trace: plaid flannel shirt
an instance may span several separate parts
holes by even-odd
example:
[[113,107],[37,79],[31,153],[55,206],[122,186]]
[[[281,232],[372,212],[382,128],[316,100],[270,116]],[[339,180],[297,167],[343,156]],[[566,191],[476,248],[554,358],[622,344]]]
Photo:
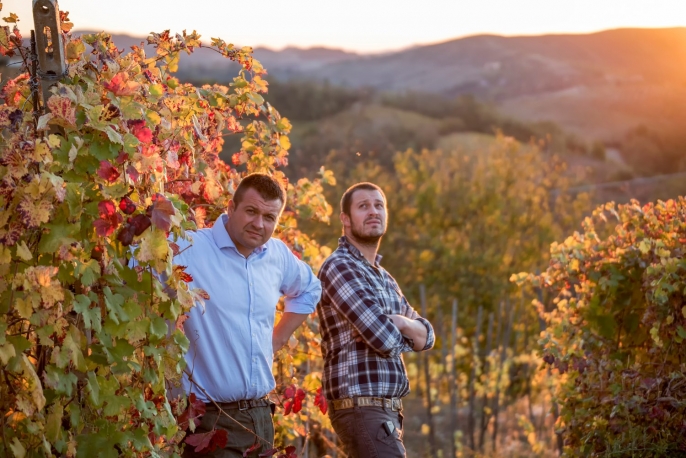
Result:
[[[323,389],[326,399],[340,399],[354,396],[403,397],[409,393],[409,382],[402,356],[403,352],[413,351],[411,340],[403,336],[387,315],[398,314],[422,322],[428,331],[427,341],[422,351],[433,348],[435,337],[432,325],[425,319],[420,317],[407,301],[393,277],[379,265],[382,256],[377,255],[374,266],[367,262],[359,250],[348,242],[345,237],[340,237],[338,248],[324,263],[318,274],[323,288],[321,300],[317,306],[322,338],[322,350],[324,358]],[[355,342],[358,336],[362,338],[362,342]]]

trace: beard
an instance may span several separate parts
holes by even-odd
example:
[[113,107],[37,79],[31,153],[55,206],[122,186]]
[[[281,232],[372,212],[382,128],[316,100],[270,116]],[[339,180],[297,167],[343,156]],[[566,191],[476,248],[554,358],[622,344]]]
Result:
[[379,233],[365,234],[356,227],[352,225],[351,230],[351,235],[353,236],[354,240],[361,244],[365,245],[378,246],[381,239],[385,233],[385,228],[382,228]]

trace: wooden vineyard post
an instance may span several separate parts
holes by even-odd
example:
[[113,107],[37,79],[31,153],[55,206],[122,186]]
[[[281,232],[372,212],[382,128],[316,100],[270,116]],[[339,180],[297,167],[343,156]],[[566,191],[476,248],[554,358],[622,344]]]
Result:
[[452,305],[451,334],[450,348],[451,360],[449,372],[450,400],[451,424],[451,458],[455,458],[457,455],[457,447],[455,441],[455,434],[458,429],[458,401],[459,389],[457,385],[456,374],[456,350],[457,324],[458,302],[455,298]]
[[476,368],[476,364],[479,358],[479,340],[482,321],[483,310],[482,306],[479,306],[477,317],[476,327],[473,339],[472,365],[469,382],[469,393],[468,432],[472,454],[476,450],[474,433],[475,423],[475,380],[477,376]]
[[[483,368],[482,373],[488,378],[491,367],[490,369],[489,359],[492,349],[494,318],[492,311],[488,317],[486,348],[483,357]],[[486,429],[488,425],[489,417],[487,414],[488,400],[488,391],[485,389],[482,397],[481,410],[479,438],[479,450],[483,452]]]
[[[494,453],[497,448],[498,422],[498,418],[500,407],[500,383],[502,375],[504,369],[504,365],[510,341],[512,328],[513,328],[514,310],[514,306],[507,308],[509,308],[507,327],[501,343],[501,349],[497,376],[496,381],[496,388],[493,406],[494,423],[492,445]],[[502,316],[502,302],[501,305],[501,319],[505,317]],[[507,301],[508,307],[509,305],[509,301]]]
[[[430,361],[427,353],[424,351],[422,355],[423,359],[423,364],[425,383],[427,414],[427,421],[429,428],[429,439],[430,457],[436,457],[436,449],[435,431],[433,419],[431,393],[430,366],[429,368]],[[420,288],[421,316],[427,319],[427,310],[426,291],[425,286],[421,283]]]
[[39,68],[38,74],[42,90],[44,109],[47,109],[47,101],[51,95],[50,88],[67,74],[67,68],[64,44],[61,32],[61,25],[57,0],[33,0],[33,13],[36,42],[36,50],[38,58]]

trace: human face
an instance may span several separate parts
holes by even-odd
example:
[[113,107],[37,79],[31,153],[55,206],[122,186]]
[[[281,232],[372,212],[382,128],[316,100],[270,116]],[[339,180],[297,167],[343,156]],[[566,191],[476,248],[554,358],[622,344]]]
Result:
[[278,199],[266,201],[255,189],[248,188],[243,195],[241,202],[237,206],[232,199],[229,204],[227,213],[229,217],[225,227],[229,235],[240,253],[247,257],[252,253],[254,249],[266,243],[272,235],[278,221],[282,207],[282,202]]
[[350,215],[341,212],[341,220],[343,224],[345,235],[362,244],[377,244],[386,231],[387,223],[387,213],[386,204],[381,193],[376,190],[369,190],[361,189],[354,192],[351,199]]

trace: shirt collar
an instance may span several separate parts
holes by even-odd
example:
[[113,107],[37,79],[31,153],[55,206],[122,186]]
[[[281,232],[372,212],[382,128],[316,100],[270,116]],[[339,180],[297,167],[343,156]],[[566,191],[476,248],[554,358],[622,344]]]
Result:
[[[232,248],[238,252],[237,248],[227,231],[225,226],[229,218],[227,214],[223,213],[216,220],[211,230],[215,242],[218,248],[222,249],[225,248]],[[253,254],[259,254],[267,249],[267,243],[253,250]]]
[[[364,262],[368,262],[364,256],[359,249],[349,242],[346,236],[339,237],[339,247],[346,249],[355,257],[364,261]],[[383,257],[383,256],[377,253],[375,260],[375,266],[379,265]]]

